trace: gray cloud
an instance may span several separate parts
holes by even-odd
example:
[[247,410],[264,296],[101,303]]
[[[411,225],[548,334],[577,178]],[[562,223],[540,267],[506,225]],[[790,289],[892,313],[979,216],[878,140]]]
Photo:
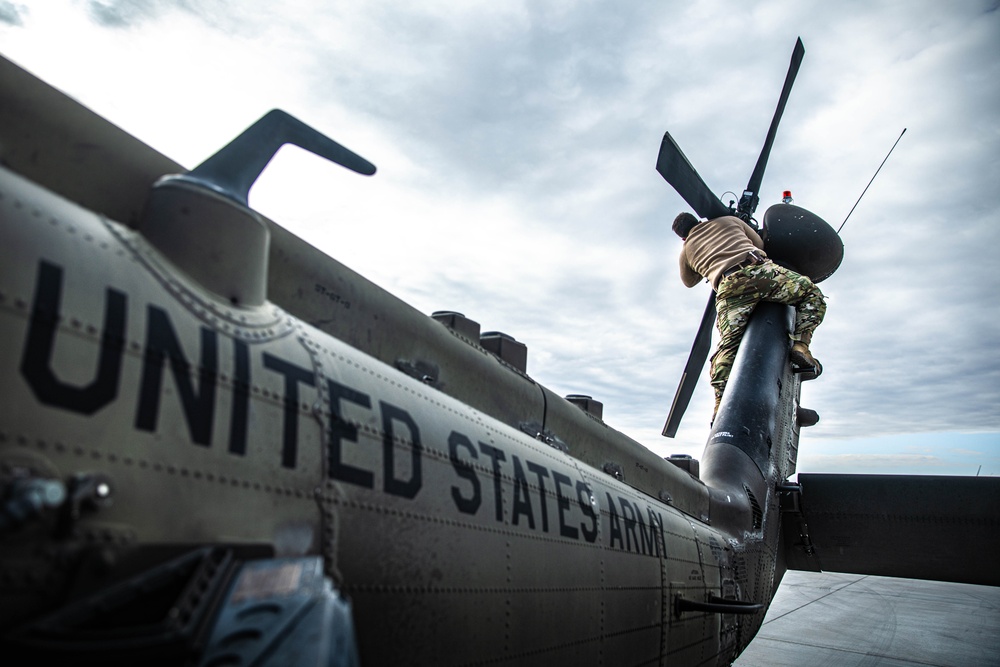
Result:
[[210,27],[232,33],[256,33],[258,29],[253,27],[259,17],[250,3],[238,2],[231,0],[84,0],[88,16],[97,24],[107,28],[136,28],[149,24],[177,11],[191,15]]
[[0,0],[0,23],[4,23],[13,26],[22,26],[24,23],[24,18],[29,12],[28,8],[24,5],[14,3],[9,0]]
[[177,6],[177,2],[166,2],[162,0],[87,0],[86,6],[89,16],[97,23],[105,27],[120,28],[134,26],[158,17],[171,8]]

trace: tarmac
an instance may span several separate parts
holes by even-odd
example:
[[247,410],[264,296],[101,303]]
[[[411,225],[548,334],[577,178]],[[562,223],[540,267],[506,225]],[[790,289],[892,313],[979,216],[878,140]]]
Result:
[[788,571],[785,576],[769,609],[759,633],[736,661],[734,667],[976,667],[1000,666],[1000,587],[845,574]]

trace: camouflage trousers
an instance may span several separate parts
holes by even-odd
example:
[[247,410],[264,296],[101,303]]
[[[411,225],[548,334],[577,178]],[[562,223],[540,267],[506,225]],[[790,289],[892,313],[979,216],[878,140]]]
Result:
[[717,325],[721,336],[717,349],[711,359],[710,379],[715,392],[717,408],[731,372],[740,343],[749,319],[757,303],[761,301],[781,303],[794,306],[796,310],[794,330],[790,337],[794,340],[809,344],[814,330],[822,321],[826,311],[826,305],[822,293],[809,278],[767,260],[763,263],[745,267],[723,278],[716,295]]

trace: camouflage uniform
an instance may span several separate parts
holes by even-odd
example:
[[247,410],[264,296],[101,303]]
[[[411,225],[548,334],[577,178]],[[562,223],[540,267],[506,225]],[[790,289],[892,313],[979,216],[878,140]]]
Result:
[[715,394],[717,410],[748,320],[756,304],[761,301],[775,302],[796,306],[795,328],[792,339],[809,345],[813,331],[822,321],[826,308],[823,295],[809,278],[775,264],[765,257],[763,240],[751,227],[735,216],[724,216],[700,223],[690,214],[683,213],[674,221],[674,230],[685,242],[679,258],[680,277],[686,286],[692,287],[704,278],[710,282],[716,292],[717,323],[721,336],[718,348],[712,357],[710,375]]
[[717,323],[721,336],[718,347],[711,359],[710,375],[717,402],[720,400],[729,377],[748,320],[756,304],[761,301],[781,303],[794,306],[796,310],[794,330],[790,337],[794,340],[809,344],[814,330],[822,321],[826,311],[826,305],[822,293],[809,278],[767,260],[762,263],[746,266],[723,277],[717,290],[716,305],[718,314]]

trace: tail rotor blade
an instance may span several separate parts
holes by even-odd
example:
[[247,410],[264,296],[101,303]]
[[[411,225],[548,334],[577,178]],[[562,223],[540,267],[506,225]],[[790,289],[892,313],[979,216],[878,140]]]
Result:
[[695,211],[701,217],[711,219],[729,214],[729,210],[711,191],[691,164],[669,133],[664,134],[655,168],[661,175]]
[[662,435],[673,438],[676,434],[682,417],[689,403],[710,350],[712,333],[716,317],[715,296],[714,291],[710,296],[691,350],[672,404]]
[[776,132],[792,87],[804,55],[804,45],[799,37],[794,47],[788,71],[770,127],[761,153],[754,169],[739,207],[741,212],[745,212],[751,215],[756,209],[762,180]]

